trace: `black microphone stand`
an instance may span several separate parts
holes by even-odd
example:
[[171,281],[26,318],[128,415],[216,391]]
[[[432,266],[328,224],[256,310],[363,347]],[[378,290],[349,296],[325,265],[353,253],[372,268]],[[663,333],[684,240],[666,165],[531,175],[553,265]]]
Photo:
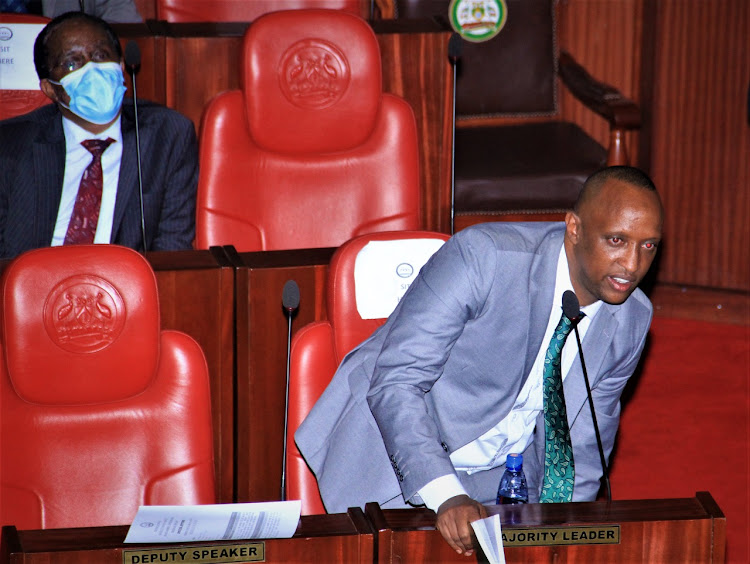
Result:
[[586,387],[595,434],[603,473],[603,478],[606,488],[608,501],[612,500],[610,483],[607,465],[604,456],[603,447],[595,412],[591,390],[584,359],[580,337],[577,325],[575,322],[574,330],[579,351],[579,355],[581,360],[582,370]]
[[131,40],[126,46],[125,53],[125,65],[131,77],[133,88],[133,97],[136,145],[137,166],[141,228],[143,249],[144,255],[147,250],[143,193],[142,168],[140,142],[136,79],[136,75],[140,68],[141,60],[141,54],[137,43]]
[[292,330],[292,320],[295,310],[299,307],[300,297],[300,292],[297,283],[293,280],[288,280],[285,284],[282,294],[282,304],[288,319],[287,353],[286,372],[285,404],[284,413],[283,448],[280,497],[281,501],[286,501],[286,469],[287,447],[288,422],[289,400],[290,376],[291,338]]

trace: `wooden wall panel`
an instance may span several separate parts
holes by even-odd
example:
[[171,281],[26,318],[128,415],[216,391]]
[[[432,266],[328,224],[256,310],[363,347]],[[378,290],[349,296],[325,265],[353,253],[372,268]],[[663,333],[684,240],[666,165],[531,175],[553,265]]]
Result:
[[205,355],[209,371],[214,437],[214,458],[216,474],[216,497],[218,502],[225,503],[233,501],[234,491],[234,350],[234,272],[232,268],[218,266],[207,251],[182,251],[173,253],[165,252],[148,253],[147,257],[155,271],[159,292],[162,328],[179,330],[193,337],[200,345]]
[[[593,77],[616,87],[626,96],[637,102],[639,98],[640,79],[642,18],[643,0],[559,0],[558,11],[558,41],[560,48],[568,51]],[[567,120],[575,122],[605,147],[609,145],[609,128],[606,120],[589,110],[562,87],[558,92],[562,116]],[[627,148],[631,163],[637,162],[638,144],[638,132],[631,132],[626,135]]]
[[221,92],[240,88],[240,65],[242,34],[235,34],[227,37],[214,36],[192,37],[166,37],[166,48],[164,73],[166,86],[166,105],[179,111],[193,120],[197,132],[200,128],[200,121],[205,107],[212,98]]
[[450,34],[446,31],[441,33],[378,33],[383,69],[383,90],[399,95],[409,102],[415,113],[420,143],[421,223],[426,230],[450,232],[450,201],[452,126],[452,69],[447,56]]
[[747,112],[750,71],[750,4],[746,0],[698,1],[687,3],[681,0],[661,0],[656,12],[655,73],[652,145],[652,175],[662,194],[666,210],[665,236],[658,277],[660,281],[750,291],[750,268],[748,264],[750,237],[750,131]]
[[325,283],[327,275],[327,266],[334,249],[313,249],[297,251],[271,251],[238,255],[237,286],[237,317],[236,434],[237,438],[236,461],[236,502],[272,501],[280,499],[285,401],[288,319],[281,305],[283,288],[287,280],[295,280],[300,288],[300,304],[292,320],[292,333],[309,323],[326,318],[325,299]]

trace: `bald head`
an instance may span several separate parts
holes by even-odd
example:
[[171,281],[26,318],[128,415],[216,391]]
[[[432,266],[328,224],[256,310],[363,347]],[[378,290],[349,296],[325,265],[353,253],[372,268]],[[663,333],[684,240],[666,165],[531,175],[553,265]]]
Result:
[[601,193],[602,189],[611,180],[618,181],[646,191],[653,192],[657,200],[659,199],[655,186],[651,179],[642,171],[634,167],[626,166],[612,166],[601,169],[593,174],[586,180],[573,209],[575,213],[580,215],[582,209],[591,204]]

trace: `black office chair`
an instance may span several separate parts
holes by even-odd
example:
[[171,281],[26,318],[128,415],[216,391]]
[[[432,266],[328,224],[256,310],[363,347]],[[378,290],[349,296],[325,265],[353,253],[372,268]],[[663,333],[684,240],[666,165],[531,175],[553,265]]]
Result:
[[[603,166],[629,163],[624,143],[624,131],[640,127],[640,109],[613,87],[597,81],[566,52],[559,50],[556,40],[556,0],[507,0],[507,22],[497,36],[483,43],[461,42],[461,53],[456,65],[455,218],[456,230],[478,222],[502,220],[558,220],[573,205],[586,177]],[[558,88],[560,83],[587,107],[609,121],[611,145],[606,149],[574,123],[562,120],[558,99]],[[432,17],[448,19],[449,0],[395,0],[395,17],[401,19]]]

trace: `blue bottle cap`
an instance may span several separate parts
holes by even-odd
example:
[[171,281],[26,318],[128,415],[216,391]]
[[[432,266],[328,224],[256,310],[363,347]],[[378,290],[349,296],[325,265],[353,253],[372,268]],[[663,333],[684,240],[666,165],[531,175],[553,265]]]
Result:
[[513,470],[521,470],[523,462],[523,458],[522,454],[512,453],[507,456],[506,461],[506,468]]

